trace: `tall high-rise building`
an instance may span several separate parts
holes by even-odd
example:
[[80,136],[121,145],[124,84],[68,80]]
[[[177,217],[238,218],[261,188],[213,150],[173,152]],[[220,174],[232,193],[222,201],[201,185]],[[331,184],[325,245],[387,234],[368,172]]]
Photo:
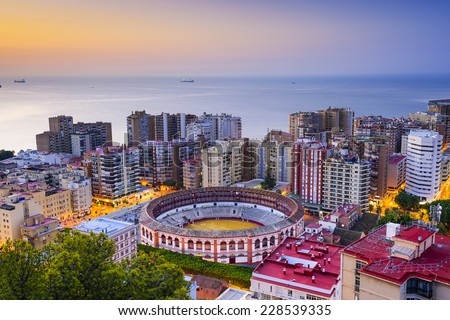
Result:
[[183,182],[183,165],[185,161],[199,157],[200,153],[200,143],[195,141],[177,140],[169,141],[151,140],[144,143],[139,146],[140,152],[140,159],[139,163],[142,178],[146,179],[150,184],[155,185],[160,184],[168,180],[173,180],[180,186]]
[[324,131],[328,131],[341,132],[348,136],[352,135],[353,129],[353,122],[354,112],[349,108],[333,108],[329,107],[328,109],[318,111],[319,114],[321,114],[322,126]]
[[330,131],[334,133],[342,133],[348,136],[352,135],[353,129],[353,120],[354,112],[348,108],[332,108],[330,107],[327,109],[309,112],[298,112],[289,115],[289,131],[296,139],[304,137],[309,137],[316,133]]
[[400,152],[401,142],[401,138],[403,130],[403,124],[401,121],[397,121],[393,119],[384,118],[380,116],[366,116],[362,117],[358,117],[354,119],[354,130],[353,135],[359,138],[368,138],[373,137],[382,138],[386,139],[386,142],[388,146],[388,152],[391,156],[391,154]]
[[135,111],[127,117],[127,132],[128,146],[138,146],[139,144],[150,140],[150,116],[144,111]]
[[[246,157],[246,148],[248,148],[249,143],[248,139],[240,139],[236,140],[217,140],[216,145],[202,150],[202,183],[203,187],[223,186],[229,186],[236,183],[245,181],[245,178],[256,176],[256,167],[247,166],[249,161]],[[256,145],[251,153],[257,158]],[[251,162],[256,164],[257,160]],[[250,170],[250,172],[245,172],[246,170]]]
[[269,172],[272,178],[278,181],[287,182],[291,182],[292,168],[292,152],[294,137],[292,134],[284,132],[280,130],[271,130],[262,141],[259,154],[260,158],[259,171],[258,178],[264,179]]
[[378,200],[384,197],[387,191],[387,179],[389,160],[389,154],[387,140],[382,138],[368,138],[364,143],[364,158],[370,162],[371,169],[370,170],[370,198],[373,200]]
[[300,199],[306,207],[316,206],[317,207],[322,204],[323,174],[324,162],[331,154],[331,149],[319,142],[306,139],[299,139],[293,146],[292,191],[296,194],[300,196]]
[[173,114],[166,113],[162,113],[159,115],[151,115],[149,124],[150,128],[150,140],[154,140],[169,141],[186,138],[186,126],[190,123],[194,122],[197,118],[197,116],[190,114],[181,113]]
[[433,113],[437,113],[441,115],[443,119],[440,122],[440,126],[437,128],[431,128],[429,129],[439,132],[443,137],[443,143],[450,144],[450,99],[441,99],[437,100],[430,100],[428,103],[428,111]]
[[297,138],[307,137],[311,134],[319,132],[323,130],[321,126],[321,122],[317,113],[313,112],[298,112],[289,115],[289,133],[294,136],[295,140],[299,139]]
[[59,132],[53,132],[47,131],[36,135],[36,140],[37,150],[41,152],[53,153],[57,153],[61,152],[61,136]]
[[190,159],[192,160],[188,160],[184,161],[183,166],[183,184],[186,189],[200,188],[202,185],[202,163],[201,159]]
[[100,198],[115,199],[137,191],[140,187],[139,176],[140,178],[139,163],[139,150],[134,148],[112,147],[107,147],[103,148],[97,148],[97,150],[86,154],[86,158],[92,162],[92,187],[93,195]]
[[406,175],[406,182],[405,191],[409,193],[420,197],[424,201],[431,202],[439,191],[440,185],[440,181],[441,161],[442,155],[441,151],[442,147],[442,136],[436,132],[428,130],[411,130],[408,136],[407,144]]
[[387,185],[388,191],[393,191],[398,190],[405,181],[406,177],[406,156],[399,154],[393,154],[389,159],[388,170],[388,174]]
[[438,100],[430,100],[428,103],[428,111],[441,114],[443,116],[448,116],[444,119],[443,123],[444,129],[438,130],[434,129],[434,130],[439,132],[443,137],[443,143],[447,143],[446,144],[450,143],[450,99],[442,99]]
[[443,136],[443,142],[446,143],[450,142],[450,115],[444,115],[440,113],[437,113],[429,111],[427,112],[418,112],[409,114],[408,118],[416,123],[420,124],[421,128],[424,129],[435,131]]
[[327,211],[331,211],[345,203],[351,203],[359,205],[364,213],[368,208],[370,188],[370,162],[358,159],[356,156],[346,156],[336,155],[325,160],[324,165],[323,195],[322,208]]
[[36,135],[37,150],[39,151],[51,153],[67,153],[72,154],[75,148],[75,155],[82,155],[84,152],[92,150],[98,147],[112,145],[112,132],[111,123],[102,122],[90,123],[85,123],[81,122],[74,124],[72,116],[63,116],[53,117],[49,118],[49,131]]
[[205,139],[212,142],[217,140],[228,139],[240,139],[242,136],[242,125],[241,118],[230,114],[207,114],[205,113],[199,117],[197,121],[194,121],[187,125],[186,130],[187,138],[191,140],[197,140],[201,134]]
[[71,135],[74,131],[73,118],[72,116],[68,116],[60,115],[61,116],[53,117],[49,118],[49,126],[50,132],[56,132],[60,133],[61,139],[61,144],[59,149],[61,149],[56,152],[65,153],[72,153],[71,140]]

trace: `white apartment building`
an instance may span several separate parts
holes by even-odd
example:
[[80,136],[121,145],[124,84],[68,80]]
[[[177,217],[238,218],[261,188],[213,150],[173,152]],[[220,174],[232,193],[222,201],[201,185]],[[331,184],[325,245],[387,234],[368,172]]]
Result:
[[224,139],[240,139],[242,136],[242,125],[241,118],[230,114],[225,114],[225,113],[213,115],[205,113],[199,117],[198,120],[186,126],[186,133],[189,140],[197,140],[199,135],[201,134],[205,136],[206,140],[212,141]]
[[202,187],[229,186],[242,180],[242,151],[240,141],[229,141],[220,140],[216,141],[217,145],[203,150],[202,151],[202,170],[203,174],[202,179]]
[[368,209],[370,186],[370,172],[371,166],[370,162],[360,160],[354,156],[339,156],[326,159],[324,163],[323,186],[323,191],[322,206],[324,210],[331,211],[345,203],[352,203],[360,206],[363,213]]
[[406,182],[405,191],[409,193],[420,197],[422,201],[431,202],[439,191],[441,176],[441,164],[442,154],[441,152],[443,139],[441,135],[434,131],[428,130],[416,130],[410,130],[407,141],[406,178]]

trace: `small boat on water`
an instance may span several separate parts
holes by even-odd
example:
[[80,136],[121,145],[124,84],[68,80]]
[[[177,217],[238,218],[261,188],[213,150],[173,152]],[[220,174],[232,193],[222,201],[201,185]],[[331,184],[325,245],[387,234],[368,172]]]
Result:
[[25,83],[25,79],[20,79],[22,80],[14,80],[14,83]]
[[181,82],[192,83],[195,81],[192,79],[181,79]]

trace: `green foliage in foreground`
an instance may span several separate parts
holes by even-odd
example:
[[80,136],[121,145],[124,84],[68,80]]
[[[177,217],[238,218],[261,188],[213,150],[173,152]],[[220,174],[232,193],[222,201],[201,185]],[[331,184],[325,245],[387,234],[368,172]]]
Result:
[[76,232],[59,234],[55,243],[50,244],[41,250],[36,250],[29,244],[22,240],[11,241],[0,247],[0,300],[15,299],[20,300],[35,299],[75,300],[82,299],[105,300],[147,299],[151,300],[160,299],[188,299],[187,286],[183,278],[183,271],[175,265],[168,262],[157,253],[141,254],[131,260],[125,260],[119,264],[112,262],[112,258],[115,252],[115,243],[104,234],[96,235],[86,235]]
[[250,288],[250,279],[252,275],[253,268],[243,266],[219,263],[207,261],[195,256],[177,253],[164,249],[159,249],[143,245],[138,245],[138,250],[149,254],[158,253],[167,261],[177,264],[185,273],[192,274],[199,274],[224,280],[231,284],[248,289]]

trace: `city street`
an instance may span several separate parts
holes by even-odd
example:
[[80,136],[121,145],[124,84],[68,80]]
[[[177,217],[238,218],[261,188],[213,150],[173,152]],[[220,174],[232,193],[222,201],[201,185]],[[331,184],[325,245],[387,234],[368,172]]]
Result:
[[[114,206],[107,204],[98,204],[98,199],[93,197],[93,201],[92,208],[90,213],[81,218],[71,218],[67,220],[61,222],[61,225],[67,228],[72,228],[77,225],[84,221],[88,221],[99,217],[104,216],[117,211],[125,208],[129,208],[139,204],[175,191],[169,190],[154,191],[154,189],[149,189],[142,192],[135,193],[115,200],[116,201],[120,201],[118,205]],[[107,199],[102,200],[110,201],[112,200]]]

